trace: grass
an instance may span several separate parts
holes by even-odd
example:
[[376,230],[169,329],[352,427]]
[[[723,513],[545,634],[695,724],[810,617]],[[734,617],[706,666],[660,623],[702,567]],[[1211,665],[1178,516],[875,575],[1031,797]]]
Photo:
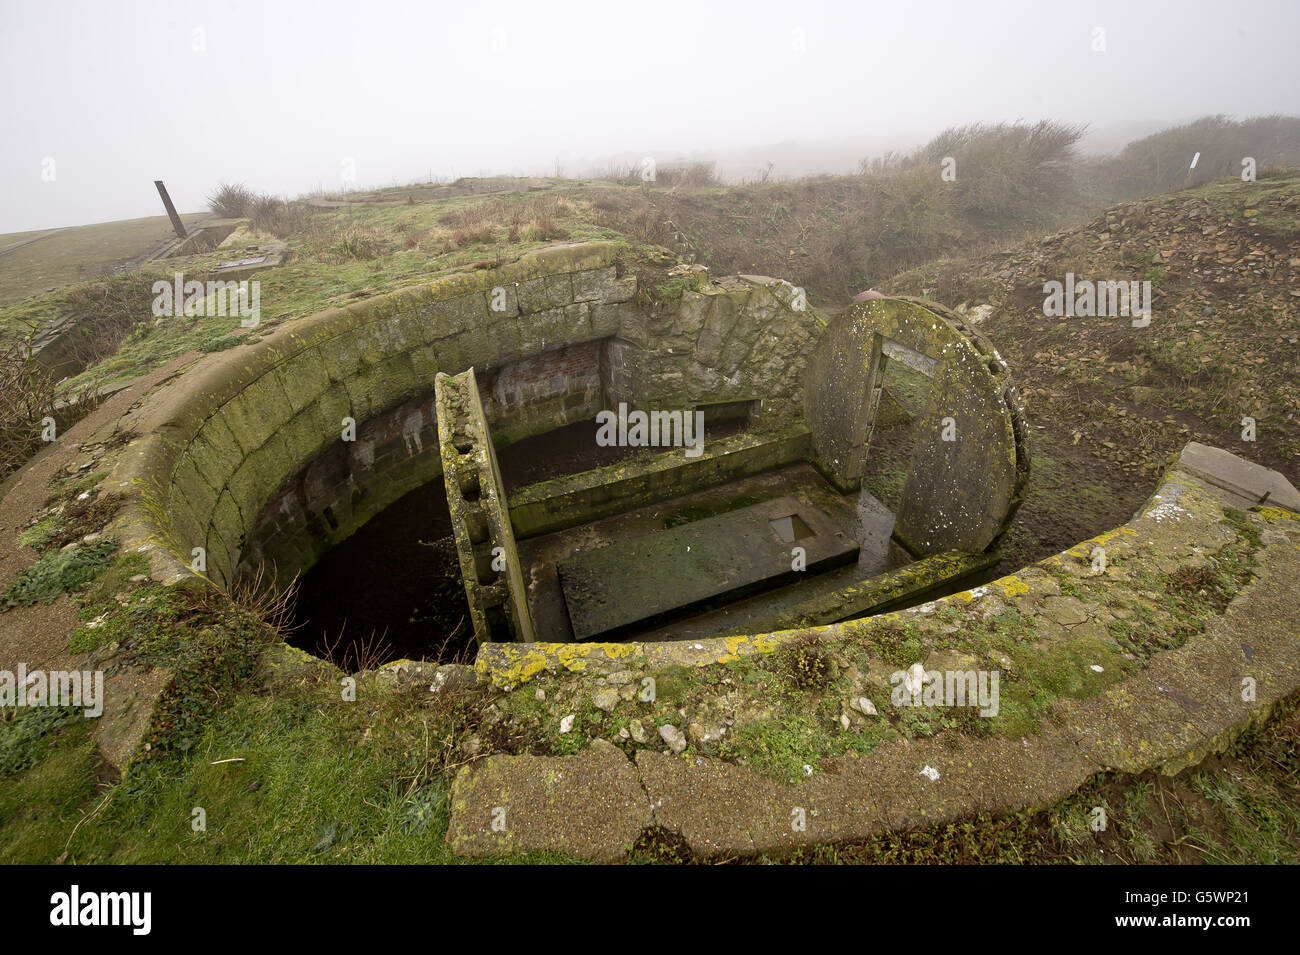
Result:
[[[1066,799],[1040,812],[976,815],[924,829],[884,834],[861,842],[804,849],[778,861],[816,864],[1300,864],[1300,717],[1294,697],[1261,729],[1244,736],[1226,752],[1174,777],[1102,773]],[[777,860],[760,856],[759,863]],[[1096,827],[1104,813],[1104,828]]]
[[[24,728],[25,743],[14,746],[14,723],[0,724],[0,753],[34,744],[45,758],[6,765],[0,790],[0,861],[101,863],[437,863],[473,861],[451,855],[443,839],[447,823],[447,775],[436,769],[438,749],[448,743],[436,716],[406,697],[363,694],[355,705],[340,702],[326,683],[272,694],[239,693],[189,752],[137,766],[110,792],[97,787],[89,721],[42,715],[45,726]],[[922,830],[889,834],[859,843],[798,851],[791,861],[822,863],[1300,862],[1299,727],[1292,702],[1265,727],[1206,764],[1171,779],[1104,774],[1067,799],[1040,813],[981,815]],[[745,743],[802,776],[802,756],[789,740],[816,732],[806,725],[762,726]],[[685,861],[680,850],[648,836],[639,844],[639,861]],[[1107,829],[1095,832],[1088,823],[1095,806],[1106,808]],[[537,855],[498,861],[557,862],[561,856]],[[194,808],[204,809],[206,829],[194,831]]]
[[[454,861],[443,839],[448,819],[447,778],[431,769],[437,746],[445,742],[431,719],[399,698],[378,697],[348,705],[323,686],[269,696],[243,692],[228,700],[220,721],[208,725],[189,750],[137,765],[112,789],[100,793],[95,784],[95,761],[86,720],[64,727],[45,761],[6,776],[0,790],[0,861],[53,862],[66,852],[67,861],[83,863],[436,863]],[[557,855],[503,861],[563,861]],[[203,809],[204,829],[195,831],[195,809]]]

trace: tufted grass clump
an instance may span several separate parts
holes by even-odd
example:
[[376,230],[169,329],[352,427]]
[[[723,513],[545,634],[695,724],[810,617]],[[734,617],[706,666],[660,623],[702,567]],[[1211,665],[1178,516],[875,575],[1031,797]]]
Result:
[[833,676],[833,663],[817,638],[811,634],[804,634],[777,651],[775,664],[798,688],[807,690],[818,689],[828,686]]
[[702,286],[705,280],[705,274],[701,272],[693,272],[689,275],[673,278],[658,287],[657,291],[660,299],[664,301],[674,301],[680,299],[685,291],[698,291]]

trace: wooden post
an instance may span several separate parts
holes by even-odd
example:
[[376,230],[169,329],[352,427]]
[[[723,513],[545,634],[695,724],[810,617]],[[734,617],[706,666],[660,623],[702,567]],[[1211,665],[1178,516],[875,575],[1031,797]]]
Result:
[[156,180],[155,185],[163,202],[174,229],[178,237],[183,239],[187,237],[187,232],[171,200],[162,180]]

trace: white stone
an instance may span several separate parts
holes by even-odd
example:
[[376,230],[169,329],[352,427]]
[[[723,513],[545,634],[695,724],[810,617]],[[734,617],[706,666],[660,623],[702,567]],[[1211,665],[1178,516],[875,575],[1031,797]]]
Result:
[[661,737],[673,753],[681,753],[686,748],[687,742],[681,731],[671,724],[666,724],[659,727],[658,731]]

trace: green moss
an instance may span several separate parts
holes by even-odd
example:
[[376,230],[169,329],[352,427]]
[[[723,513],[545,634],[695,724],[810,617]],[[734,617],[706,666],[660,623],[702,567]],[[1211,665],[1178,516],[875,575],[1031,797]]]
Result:
[[792,782],[808,774],[804,767],[819,762],[819,755],[829,750],[830,734],[819,725],[813,716],[805,712],[795,712],[734,727],[719,745],[719,752],[725,758],[735,760],[765,775]]
[[670,707],[679,705],[687,700],[690,693],[698,684],[700,674],[694,668],[683,666],[674,666],[650,673],[654,681],[656,703]]
[[19,546],[40,550],[45,546],[51,536],[60,526],[60,521],[57,516],[51,515],[29,528],[21,532],[17,538]]

